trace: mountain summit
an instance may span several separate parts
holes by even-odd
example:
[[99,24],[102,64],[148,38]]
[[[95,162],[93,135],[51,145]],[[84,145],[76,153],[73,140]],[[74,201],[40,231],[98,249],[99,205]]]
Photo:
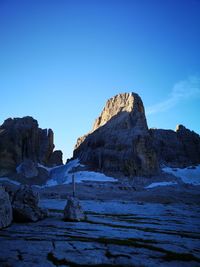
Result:
[[[114,117],[121,117],[122,120],[122,113],[126,114],[127,113],[131,114],[133,115],[128,117],[130,118],[132,117],[134,121],[138,123],[138,122],[142,123],[142,129],[143,127],[147,128],[145,116],[145,113],[142,101],[140,97],[135,93],[125,93],[123,94],[119,94],[109,99],[106,104],[101,114],[96,120],[93,127],[93,131],[104,125],[110,120]],[[130,126],[131,121],[129,119],[129,124],[127,120],[126,122],[128,123],[127,126]]]
[[100,116],[95,121],[92,131],[87,135],[78,139],[74,152],[74,158],[78,157],[82,163],[84,163],[96,169],[106,172],[118,172],[129,176],[144,175],[150,175],[155,174],[158,170],[158,162],[156,154],[152,146],[151,138],[149,134],[146,120],[144,107],[141,99],[137,93],[125,93],[123,94],[119,94],[108,100]]

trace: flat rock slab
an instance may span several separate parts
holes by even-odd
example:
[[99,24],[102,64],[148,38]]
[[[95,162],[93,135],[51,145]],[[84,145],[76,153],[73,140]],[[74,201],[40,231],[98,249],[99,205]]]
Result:
[[39,204],[43,207],[51,207],[50,214],[51,217],[39,222],[22,224],[14,224],[7,228],[0,231],[0,266],[106,266],[182,266],[200,266],[200,225],[199,227],[200,210],[199,206],[181,204],[167,205],[159,204],[112,201],[103,202],[101,201],[81,201],[81,204],[86,212],[88,217],[87,221],[81,222],[64,222],[62,219],[65,200],[44,200]]

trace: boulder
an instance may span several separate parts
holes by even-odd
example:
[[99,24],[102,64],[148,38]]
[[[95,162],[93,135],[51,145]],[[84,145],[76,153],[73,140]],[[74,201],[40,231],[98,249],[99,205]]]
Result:
[[6,192],[8,193],[11,204],[12,205],[13,200],[17,191],[19,190],[20,186],[20,185],[15,184],[11,183],[8,181],[1,181],[1,183]]
[[159,168],[157,156],[153,147],[146,120],[144,107],[141,99],[136,93],[126,93],[124,94],[120,94],[108,100],[101,114],[97,119],[94,124],[92,131],[88,134],[78,139],[75,148],[73,156],[75,158],[79,158],[80,162],[87,165],[93,169],[107,173],[121,173],[127,176],[146,176],[155,174],[158,172]]
[[13,217],[14,221],[19,222],[35,222],[39,220],[43,219],[48,216],[48,213],[46,209],[43,209],[38,206],[39,202],[39,197],[38,193],[34,192],[32,188],[31,187],[26,185],[27,186],[21,186],[19,190],[15,193],[12,204],[13,210]]
[[[0,175],[7,175],[15,171],[16,167],[20,164],[25,160],[32,160],[33,162],[40,163],[44,165],[49,165],[49,162],[53,154],[54,145],[53,140],[53,131],[50,129],[43,129],[39,128],[37,121],[31,117],[27,117],[10,119],[6,119],[0,127]],[[54,157],[54,165],[60,165],[62,160],[59,157],[59,162],[56,162],[57,157]]]
[[70,197],[68,200],[66,205],[64,209],[64,220],[67,221],[82,221],[86,219],[86,215],[85,215],[83,210],[78,199],[74,197]]
[[12,208],[8,193],[6,192],[5,192],[4,188],[0,186],[0,229],[1,229],[10,225],[12,221]]
[[29,159],[25,159],[17,168],[16,167],[17,173],[22,175],[26,178],[30,178],[38,176],[38,171],[37,167],[38,167],[36,163]]
[[36,163],[29,159],[26,159],[16,168],[17,174],[11,175],[10,178],[21,182],[22,184],[33,185],[42,185],[46,184],[46,183],[50,177],[50,176],[49,172],[47,168],[41,165]]

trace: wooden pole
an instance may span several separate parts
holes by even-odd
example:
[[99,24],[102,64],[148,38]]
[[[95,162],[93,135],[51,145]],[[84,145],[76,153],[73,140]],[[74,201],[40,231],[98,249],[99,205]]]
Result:
[[72,177],[73,191],[73,197],[75,197],[75,177],[73,173]]

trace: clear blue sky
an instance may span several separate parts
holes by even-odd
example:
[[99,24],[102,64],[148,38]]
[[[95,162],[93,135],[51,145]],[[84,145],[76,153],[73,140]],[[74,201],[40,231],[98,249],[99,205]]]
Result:
[[7,117],[19,117],[30,115],[37,119],[41,128],[50,128],[54,130],[56,148],[64,150],[65,157],[70,157],[77,138],[90,130],[95,119],[101,111],[107,99],[120,92],[137,92],[142,98],[147,111],[147,116],[149,127],[174,129],[177,124],[182,124],[200,134],[200,0],[194,0],[79,0],[45,0],[0,0],[0,125]]

